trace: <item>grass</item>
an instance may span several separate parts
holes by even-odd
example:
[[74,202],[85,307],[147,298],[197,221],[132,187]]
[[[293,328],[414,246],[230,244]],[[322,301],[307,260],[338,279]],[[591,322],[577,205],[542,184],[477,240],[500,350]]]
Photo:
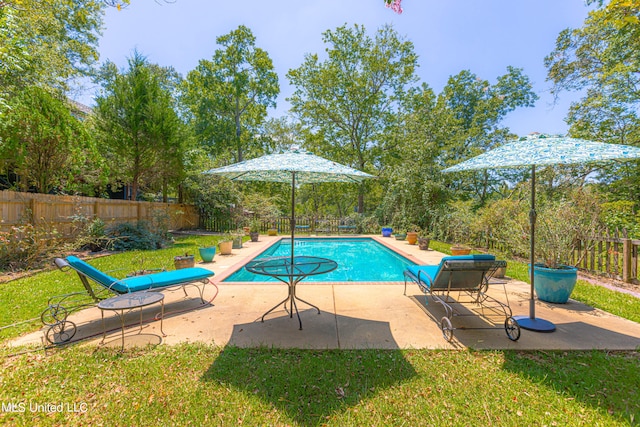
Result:
[[4,359],[0,401],[29,405],[48,403],[63,404],[64,412],[44,413],[27,409],[24,413],[1,412],[0,422],[9,425],[206,425],[294,425],[298,426],[425,425],[621,425],[635,425],[640,419],[640,404],[635,396],[640,378],[638,353],[574,352],[459,351],[395,350],[327,351],[223,348],[196,343],[134,350],[122,354],[106,349],[91,349],[78,346],[49,354],[30,353]]
[[[640,379],[640,352],[577,352],[532,351],[334,350],[284,350],[264,348],[245,349],[197,344],[186,344],[119,351],[78,345],[42,353],[0,346],[2,361],[0,396],[0,424],[11,425],[292,425],[296,426],[427,425],[556,425],[561,426],[594,425],[613,426],[640,425],[640,401],[635,397]],[[0,325],[37,316],[52,293],[79,290],[79,282],[56,270],[0,285]],[[99,269],[125,271],[170,265],[173,255],[196,252],[200,238],[181,239],[176,247],[150,252],[120,254],[92,260]],[[617,293],[603,288],[577,287],[577,295],[604,304]],[[2,331],[4,339],[40,327],[36,321]],[[507,275],[526,278],[526,266],[510,262]],[[640,313],[637,302],[623,309],[633,317]],[[25,412],[10,412],[9,404],[24,405]],[[48,413],[36,405],[52,404],[57,409]],[[446,252],[439,242],[431,242],[434,249]]]
[[[0,329],[0,340],[15,337],[27,332],[36,330],[42,326],[39,316],[47,306],[50,296],[76,292],[83,292],[84,289],[74,272],[63,272],[55,269],[51,263],[51,270],[27,277],[0,284],[0,328],[19,322],[25,322],[10,328]],[[114,254],[109,256],[95,258],[90,261],[95,267],[115,277],[120,278],[124,277],[127,273],[138,270],[156,268],[174,269],[173,262],[174,255],[196,254],[196,261],[199,261],[198,248],[204,246],[215,245],[220,236],[189,236],[181,238],[171,247],[159,250],[147,251],[134,251]]]

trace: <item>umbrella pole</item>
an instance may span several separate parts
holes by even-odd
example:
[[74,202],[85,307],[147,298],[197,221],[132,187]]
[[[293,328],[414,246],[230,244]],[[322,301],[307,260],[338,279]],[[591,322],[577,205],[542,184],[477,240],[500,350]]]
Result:
[[524,329],[540,332],[553,332],[556,328],[554,324],[546,320],[535,317],[535,308],[534,285],[535,276],[534,272],[535,260],[535,226],[537,214],[535,208],[535,194],[536,174],[535,165],[532,165],[532,170],[531,209],[529,214],[530,222],[530,283],[529,316],[515,316],[514,318],[520,327]]
[[291,267],[293,273],[294,259],[294,242],[295,220],[295,170],[292,174],[292,179],[291,202],[291,218],[290,222],[291,234]]

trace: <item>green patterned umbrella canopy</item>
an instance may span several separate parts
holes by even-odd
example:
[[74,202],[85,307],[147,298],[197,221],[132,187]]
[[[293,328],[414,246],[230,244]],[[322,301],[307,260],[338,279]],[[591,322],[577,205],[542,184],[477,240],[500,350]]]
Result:
[[535,317],[534,289],[535,241],[535,224],[536,220],[535,203],[535,188],[536,166],[589,163],[615,160],[636,159],[640,158],[640,148],[624,145],[610,144],[555,135],[531,134],[446,169],[442,172],[451,172],[503,168],[510,168],[527,166],[531,168],[531,210],[529,215],[531,228],[530,245],[530,278],[531,290],[529,316],[515,316],[514,318],[522,328],[542,332],[550,332],[555,330],[555,325],[548,321]]
[[625,145],[611,144],[554,135],[535,134],[526,136],[444,170],[444,172],[529,166],[588,163],[619,159],[629,159],[640,158],[640,148]]
[[210,170],[206,173],[221,175],[233,180],[281,182],[291,182],[294,172],[296,183],[347,182],[358,183],[373,176],[355,169],[337,163],[315,155],[300,149],[293,149],[284,153],[267,155],[227,166]]

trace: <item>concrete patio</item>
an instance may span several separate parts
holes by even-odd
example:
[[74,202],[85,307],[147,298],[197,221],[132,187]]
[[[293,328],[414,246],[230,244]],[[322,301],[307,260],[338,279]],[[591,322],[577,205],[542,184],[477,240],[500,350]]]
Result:
[[[324,284],[310,284],[302,282],[297,288],[298,296],[318,306],[321,313],[302,303],[298,305],[304,329],[299,331],[297,317],[290,318],[281,306],[260,322],[262,314],[287,295],[286,285],[270,283],[250,284],[221,283],[225,278],[280,237],[261,236],[258,243],[249,243],[229,256],[215,255],[214,262],[198,265],[216,272],[213,280],[218,288],[207,286],[205,299],[214,298],[212,303],[202,306],[194,289],[186,299],[181,289],[165,292],[164,338],[160,331],[160,321],[151,321],[160,311],[159,304],[145,308],[143,314],[145,321],[141,332],[138,326],[139,316],[137,312],[128,314],[124,347],[149,344],[176,344],[182,342],[203,342],[218,345],[285,347],[308,349],[358,349],[379,348],[458,349],[462,348],[531,350],[535,349],[586,350],[591,349],[640,350],[640,324],[592,308],[572,300],[566,304],[550,304],[537,301],[536,316],[553,322],[558,327],[554,333],[542,333],[523,330],[518,342],[509,341],[502,325],[503,317],[494,325],[476,317],[453,320],[453,326],[496,326],[491,329],[456,329],[451,343],[444,340],[437,321],[444,315],[442,308],[431,301],[426,306],[424,295],[416,285],[409,285],[404,296],[404,283]],[[100,343],[103,330],[100,309],[90,308],[75,314],[69,318],[79,326],[74,341],[80,339],[92,346]],[[373,236],[377,240],[420,264],[435,264],[445,255],[432,250],[422,251],[404,241]],[[529,308],[529,284],[507,278],[505,284],[513,315],[527,315]],[[121,345],[120,322],[116,315],[105,313],[107,334],[104,345],[117,347]],[[44,335],[41,331],[12,340],[12,344],[42,344]],[[505,299],[502,285],[492,285],[489,293],[499,299]],[[69,273],[69,280],[79,282],[75,273]]]

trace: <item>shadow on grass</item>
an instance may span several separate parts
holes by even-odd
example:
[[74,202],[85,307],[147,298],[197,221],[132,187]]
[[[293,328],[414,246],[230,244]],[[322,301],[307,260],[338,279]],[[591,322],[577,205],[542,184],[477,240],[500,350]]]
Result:
[[203,376],[203,381],[215,381],[261,399],[284,413],[301,425],[320,425],[330,419],[332,414],[346,410],[375,395],[416,375],[414,369],[399,350],[306,350],[226,347]]
[[544,385],[552,389],[560,396],[580,401],[629,425],[636,425],[640,420],[640,401],[637,397],[637,385],[640,381],[640,352],[583,351],[513,352],[506,351],[503,370],[515,373],[537,384]]
[[[272,346],[281,346],[282,336],[291,335],[291,342],[299,341],[302,336],[310,348],[325,339],[314,334],[312,321],[301,331],[297,330],[297,321],[284,315],[282,321],[287,321],[291,327],[270,340],[268,321],[234,326],[234,334],[246,333],[246,328],[257,327],[266,330],[262,335],[262,347],[243,348],[232,345],[226,346],[202,377],[202,381],[213,381],[242,392],[249,396],[257,397],[288,416],[292,421],[307,426],[324,424],[335,414],[342,412],[417,375],[415,370],[395,344],[389,350],[305,350],[286,348],[277,349]],[[382,334],[383,341],[389,338],[394,342],[388,323],[351,318],[357,330],[364,333],[368,331]],[[323,313],[324,317],[316,314],[316,322],[323,317],[335,322],[335,317]],[[230,342],[249,344],[245,341],[231,338]],[[386,331],[381,327],[380,323],[386,323]]]

